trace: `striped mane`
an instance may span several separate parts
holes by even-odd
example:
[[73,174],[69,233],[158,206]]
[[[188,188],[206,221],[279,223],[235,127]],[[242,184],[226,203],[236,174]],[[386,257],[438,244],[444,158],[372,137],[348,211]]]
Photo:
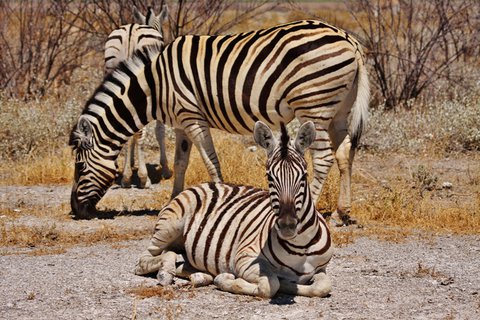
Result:
[[282,121],[281,126],[281,159],[286,159],[288,155],[288,149],[290,138],[288,134],[288,132],[284,123]]

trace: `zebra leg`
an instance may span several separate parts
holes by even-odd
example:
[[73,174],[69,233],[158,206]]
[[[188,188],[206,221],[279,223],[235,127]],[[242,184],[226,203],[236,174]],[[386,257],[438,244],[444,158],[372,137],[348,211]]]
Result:
[[201,123],[198,121],[193,125],[187,127],[186,133],[190,139],[196,146],[203,160],[209,174],[213,182],[222,182],[223,180],[219,162],[214,146],[210,130],[206,123]]
[[330,127],[330,134],[335,152],[335,156],[340,174],[340,187],[338,201],[336,210],[332,215],[331,219],[335,222],[337,226],[356,224],[356,220],[350,217],[351,205],[351,176],[353,159],[354,159],[355,150],[352,146],[351,140],[346,128],[347,126],[346,121],[333,121]]
[[151,186],[151,182],[149,177],[148,176],[148,171],[146,167],[145,159],[144,158],[143,145],[143,141],[146,134],[146,130],[147,129],[143,128],[139,131],[135,135],[137,142],[135,147],[136,147],[138,163],[138,172],[137,172],[140,182],[138,187],[141,188],[148,188]]
[[[182,236],[184,224],[183,219],[183,214],[184,208],[180,206],[181,199],[179,201],[172,201],[164,207],[159,214],[159,218],[155,226],[154,233],[146,250],[140,257],[135,268],[135,274],[139,275],[143,275],[159,271],[161,266],[163,266],[164,260],[169,258],[164,256],[165,252],[172,251],[174,247],[178,250],[183,250],[183,240]],[[175,259],[170,258],[168,261],[164,271],[169,272],[174,269]],[[173,261],[173,268],[172,265],[172,259]],[[179,196],[180,199],[182,195]]]
[[134,155],[134,146],[136,138],[136,134],[134,134],[128,141],[125,149],[125,153],[124,168],[122,173],[121,186],[124,188],[128,188],[131,186],[132,170]]
[[[238,274],[242,276],[237,278],[232,274],[228,273],[222,273],[216,276],[213,283],[221,290],[237,294],[241,294],[270,298],[276,294],[280,287],[280,282],[274,271],[271,268],[268,262],[250,255],[240,255],[236,262],[237,275]],[[246,270],[242,270],[245,266]]]
[[325,271],[321,271],[313,276],[312,280],[312,284],[308,285],[303,285],[290,282],[286,281],[280,281],[280,292],[294,295],[298,295],[310,297],[325,297],[329,295],[332,287],[330,278],[326,275]]
[[325,130],[323,126],[316,124],[316,139],[310,147],[310,151],[312,156],[313,170],[314,175],[310,186],[311,188],[312,198],[315,204],[318,202],[325,180],[332,165],[334,161],[334,156],[332,150],[332,146],[331,142],[330,137],[327,130]]
[[184,189],[184,185],[185,173],[188,166],[190,153],[192,144],[190,140],[187,136],[184,131],[179,129],[175,129],[176,137],[175,145],[174,174],[175,174],[171,199],[178,195]]
[[173,173],[172,172],[168,166],[168,161],[166,153],[165,138],[165,126],[162,122],[158,121],[157,120],[155,129],[156,137],[160,151],[160,167],[161,165],[160,172],[161,176],[163,179],[167,179],[171,178]]

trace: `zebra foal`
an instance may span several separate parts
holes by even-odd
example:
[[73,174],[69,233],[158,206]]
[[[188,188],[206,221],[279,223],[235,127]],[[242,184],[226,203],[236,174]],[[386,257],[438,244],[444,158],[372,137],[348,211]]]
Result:
[[[314,142],[316,133],[313,122],[307,122],[300,127],[295,142],[291,144],[285,126],[281,127],[282,134],[278,144],[267,124],[257,121],[254,131],[255,141],[268,152],[266,168],[269,190],[265,191],[245,186],[237,186],[220,183],[210,183],[192,187],[182,192],[161,210],[150,245],[136,266],[135,274],[142,275],[158,271],[159,279],[163,285],[168,285],[177,271],[175,266],[177,255],[173,251],[184,250],[189,270],[183,264],[179,271],[181,276],[190,276],[194,285],[206,285],[213,281],[219,289],[233,293],[265,297],[272,297],[279,291],[290,294],[325,297],[331,290],[330,278],[326,275],[326,266],[333,254],[329,230],[325,221],[315,208],[307,179],[307,166],[304,156],[305,150]],[[192,267],[201,273],[192,271]]]
[[[168,16],[168,7],[164,5],[159,15],[156,15],[150,6],[145,17],[134,5],[133,12],[135,20],[134,24],[123,25],[109,34],[105,43],[104,56],[104,71],[105,75],[112,73],[118,66],[122,62],[132,57],[137,50],[151,50],[160,52],[164,46],[164,40],[162,30],[162,23]],[[135,163],[135,153],[137,154],[139,185],[140,188],[149,188],[151,184],[146,165],[142,148],[142,144],[146,133],[145,127],[134,134],[132,138],[128,140],[125,150],[125,160],[122,173],[121,186],[127,188],[131,186],[132,173],[132,168]],[[155,133],[160,151],[160,174],[164,179],[168,179],[172,176],[172,172],[168,166],[168,160],[166,155],[165,136],[165,126],[161,121],[156,121]]]

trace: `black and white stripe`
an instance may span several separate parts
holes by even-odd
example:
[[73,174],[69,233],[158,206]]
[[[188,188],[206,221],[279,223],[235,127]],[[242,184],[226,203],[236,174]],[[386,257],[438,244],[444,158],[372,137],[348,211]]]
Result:
[[[268,151],[267,172],[269,183],[269,192],[250,187],[216,183],[202,184],[183,191],[161,210],[148,251],[139,260],[135,272],[140,275],[160,271],[162,284],[170,284],[165,282],[165,274],[176,274],[176,254],[170,255],[171,250],[186,252],[186,262],[198,272],[206,273],[201,284],[206,284],[215,278],[215,284],[223,290],[235,293],[272,297],[279,289],[285,292],[311,296],[326,296],[330,290],[330,282],[324,270],[332,255],[331,239],[326,222],[316,210],[307,181],[307,166],[303,153],[315,139],[315,129],[312,121],[302,125],[294,145],[290,144],[288,135],[283,125],[281,142],[277,143],[270,129],[260,121],[255,128],[255,140]],[[193,280],[199,278],[197,273]]]
[[[267,29],[226,36],[182,36],[166,47],[161,54],[154,56],[139,54],[111,74],[97,90],[85,108],[79,122],[89,123],[92,133],[90,138],[81,134],[71,136],[76,140],[95,139],[97,143],[92,151],[110,167],[108,156],[115,156],[128,137],[154,119],[177,128],[173,197],[183,189],[185,172],[192,142],[196,145],[214,182],[222,181],[222,175],[209,130],[210,127],[241,134],[251,133],[256,121],[260,120],[278,128],[281,122],[287,123],[296,118],[302,123],[310,120],[314,122],[317,135],[311,149],[313,158],[314,176],[311,185],[314,201],[318,199],[323,183],[336,155],[341,171],[340,211],[347,212],[350,206],[350,172],[354,149],[366,120],[369,94],[367,73],[361,48],[355,39],[343,31],[320,21],[298,21]],[[91,176],[81,173],[74,189],[77,209],[86,205],[95,206],[95,202],[86,197],[82,188],[91,188]],[[104,193],[108,185],[97,185],[98,193]]]
[[[159,15],[155,15],[153,9],[149,6],[146,17],[134,6],[134,16],[137,23],[125,25],[111,32],[106,41],[104,53],[105,59],[104,71],[106,75],[112,72],[122,62],[132,57],[137,50],[143,50],[145,55],[147,49],[160,52],[164,48],[164,43],[162,29],[162,23],[168,16],[168,9],[166,4]],[[139,178],[139,183],[138,187],[144,188],[148,188],[151,184],[146,165],[143,149],[143,141],[146,134],[145,127],[139,131],[129,140],[125,149],[125,158],[121,182],[122,187],[130,188],[135,162],[135,153],[137,156],[137,174]],[[171,177],[172,173],[168,166],[165,142],[165,125],[161,122],[157,120],[155,131],[156,137],[160,150],[160,174],[163,178],[167,179]]]

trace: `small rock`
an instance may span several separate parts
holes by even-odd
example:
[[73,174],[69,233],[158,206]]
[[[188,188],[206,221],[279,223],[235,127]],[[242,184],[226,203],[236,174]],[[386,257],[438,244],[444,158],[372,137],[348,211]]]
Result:
[[257,151],[257,147],[255,146],[250,146],[249,148],[248,146],[248,151],[252,152],[256,152]]
[[442,183],[442,188],[445,189],[451,189],[453,186],[454,185],[450,182],[446,182],[448,181]]

